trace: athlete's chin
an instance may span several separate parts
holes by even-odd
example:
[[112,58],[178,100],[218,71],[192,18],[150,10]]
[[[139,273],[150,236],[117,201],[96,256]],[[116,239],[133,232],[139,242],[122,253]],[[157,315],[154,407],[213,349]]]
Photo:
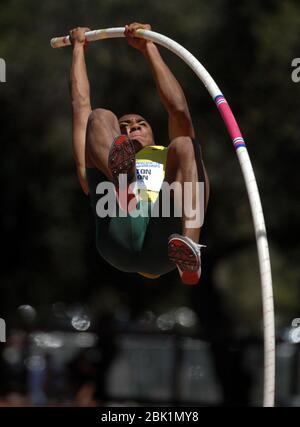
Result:
[[151,141],[147,138],[145,138],[141,136],[132,136],[132,139],[138,142],[140,146],[140,148],[142,148],[148,146],[153,145],[153,142]]
[[149,145],[153,145],[153,142],[148,139],[144,138],[141,136],[132,136],[132,138],[135,142],[136,141],[137,148],[140,150],[145,147],[148,147]]

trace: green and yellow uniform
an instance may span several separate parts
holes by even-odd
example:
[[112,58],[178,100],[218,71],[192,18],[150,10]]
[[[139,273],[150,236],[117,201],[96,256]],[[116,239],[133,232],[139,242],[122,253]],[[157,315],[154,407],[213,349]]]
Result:
[[[101,256],[110,264],[121,271],[130,272],[141,272],[148,277],[164,274],[177,267],[168,258],[167,246],[169,234],[181,232],[181,218],[175,217],[150,216],[157,204],[161,204],[161,186],[164,180],[167,154],[167,148],[153,145],[142,149],[136,154],[137,184],[141,198],[136,209],[143,215],[135,215],[135,211],[125,216],[120,214],[120,207],[116,201],[115,217],[107,216],[103,218],[98,216],[96,210],[97,203],[103,195],[95,193],[98,184],[107,180],[106,176],[97,169],[87,168],[87,178],[89,187],[91,202],[96,224],[96,246]],[[174,208],[171,203],[171,214]]]

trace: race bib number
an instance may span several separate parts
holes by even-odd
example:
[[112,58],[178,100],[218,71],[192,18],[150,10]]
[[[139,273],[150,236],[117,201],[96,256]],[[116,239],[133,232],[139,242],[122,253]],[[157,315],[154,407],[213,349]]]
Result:
[[136,165],[136,180],[138,188],[150,191],[159,192],[161,188],[164,178],[164,171],[163,164],[156,162],[152,161],[138,160],[137,158]]

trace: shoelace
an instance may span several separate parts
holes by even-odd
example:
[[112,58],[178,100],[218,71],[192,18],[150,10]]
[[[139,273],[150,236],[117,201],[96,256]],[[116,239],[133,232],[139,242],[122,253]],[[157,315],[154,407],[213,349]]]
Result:
[[192,246],[194,248],[195,248],[197,253],[200,254],[202,246],[203,247],[207,247],[206,245],[198,244],[194,242],[191,238],[185,236],[185,240],[186,238]]

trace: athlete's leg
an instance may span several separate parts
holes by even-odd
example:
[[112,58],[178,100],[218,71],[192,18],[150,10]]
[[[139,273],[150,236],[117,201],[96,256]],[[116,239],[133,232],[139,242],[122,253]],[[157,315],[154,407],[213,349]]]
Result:
[[[182,234],[187,237],[191,238],[194,242],[198,243],[200,234],[201,226],[190,227],[188,223],[192,220],[191,214],[192,210],[199,209],[204,204],[204,210],[206,210],[209,196],[209,183],[202,159],[200,146],[189,137],[177,137],[169,144],[168,151],[166,169],[166,181],[170,184],[176,181],[180,183],[182,190],[184,189],[184,183],[191,183],[192,193],[192,206],[187,205],[185,209],[183,208],[184,204],[184,191],[182,191],[183,198],[175,194],[174,195],[177,206],[181,203],[182,211]],[[197,207],[197,192],[199,189],[196,182],[204,182],[205,195],[201,194],[199,195],[205,198],[204,203],[201,203]],[[201,218],[204,218],[204,212],[201,212]]]
[[108,159],[109,153],[113,140],[121,134],[121,132],[117,118],[113,112],[100,108],[92,111],[88,120],[86,136],[86,161],[87,167],[92,167],[96,168],[106,175],[110,179],[112,179],[111,173],[108,167]]

